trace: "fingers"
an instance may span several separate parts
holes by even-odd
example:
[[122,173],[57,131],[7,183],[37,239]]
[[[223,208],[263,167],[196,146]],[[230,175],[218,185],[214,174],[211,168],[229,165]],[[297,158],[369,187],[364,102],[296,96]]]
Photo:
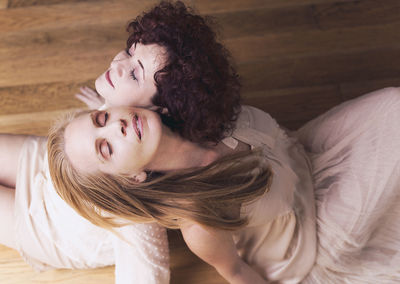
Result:
[[86,104],[90,109],[97,109],[101,107],[104,103],[104,99],[94,90],[90,88],[85,86],[80,88],[80,93],[75,94],[75,97]]
[[99,95],[96,91],[89,87],[85,86],[80,88],[81,93],[89,97],[99,97]]
[[79,100],[86,104],[87,106],[91,108],[90,106],[92,103],[92,101],[90,99],[83,95],[79,93],[78,93],[74,95],[76,96],[75,97]]

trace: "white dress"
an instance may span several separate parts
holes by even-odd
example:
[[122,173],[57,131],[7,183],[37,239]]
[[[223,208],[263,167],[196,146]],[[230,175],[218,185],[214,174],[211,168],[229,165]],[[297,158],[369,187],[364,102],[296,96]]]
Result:
[[315,265],[304,283],[369,283],[373,284],[400,283],[400,88],[385,88],[342,104],[307,124],[298,131],[298,137],[309,153],[312,163],[317,209],[317,221],[318,251]]
[[[286,134],[269,115],[253,108],[244,107],[238,122],[238,127],[232,137],[256,147],[262,147],[266,159],[270,162],[273,173],[271,190],[249,204],[242,206],[241,214],[249,219],[249,225],[234,234],[234,239],[239,253],[247,263],[267,279],[276,280],[280,283],[333,284],[341,283],[362,284],[379,284],[400,283],[400,88],[387,88],[366,95],[338,106],[307,124],[296,132]],[[234,140],[227,144],[234,145]]]
[[223,140],[228,146],[235,147],[235,141],[239,140],[250,145],[254,148],[261,148],[271,167],[273,174],[271,188],[257,199],[241,206],[241,216],[247,217],[248,223],[244,228],[234,232],[234,241],[240,256],[254,269],[266,279],[279,281],[279,283],[297,283],[303,279],[311,269],[315,261],[316,249],[315,209],[313,187],[309,159],[303,148],[294,137],[290,137],[268,114],[252,107],[244,106],[238,120],[236,128],[231,138]]
[[49,175],[46,146],[46,139],[42,137],[29,137],[24,144],[19,159],[18,172],[16,184],[15,209],[16,218],[15,227],[17,248],[23,258],[37,270],[41,271],[53,268],[79,269],[100,267],[115,264],[115,278],[117,284],[144,283],[169,283],[169,254],[166,230],[155,224],[135,224],[123,227],[116,230],[122,238],[109,231],[94,225],[79,215],[60,198],[54,188]]

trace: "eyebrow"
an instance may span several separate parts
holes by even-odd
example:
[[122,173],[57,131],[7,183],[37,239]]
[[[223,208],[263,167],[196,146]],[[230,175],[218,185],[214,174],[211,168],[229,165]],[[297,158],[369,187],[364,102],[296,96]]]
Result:
[[143,80],[145,80],[145,70],[143,65],[141,61],[139,59],[138,62],[140,66],[142,69],[143,76]]

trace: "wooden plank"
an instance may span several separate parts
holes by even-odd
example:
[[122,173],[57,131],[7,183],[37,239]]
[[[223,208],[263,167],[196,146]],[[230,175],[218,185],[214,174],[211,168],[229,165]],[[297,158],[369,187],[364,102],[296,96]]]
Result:
[[0,10],[3,9],[9,8],[8,7],[8,1],[10,0],[0,0]]
[[400,20],[400,1],[394,0],[389,0],[386,5],[377,6],[375,1],[349,1],[333,3],[323,3],[285,7],[280,7],[275,9],[254,7],[253,10],[238,11],[234,13],[224,13],[215,15],[218,22],[221,26],[225,37],[233,37],[242,36],[248,34],[263,34],[303,30],[308,29],[326,30],[338,28],[346,28],[350,27],[378,25],[392,23],[398,23]]
[[20,256],[17,251],[8,248],[0,245],[0,283],[5,284],[23,284],[30,283],[35,284],[44,283],[67,284],[75,284],[80,283],[97,284],[99,283],[110,284],[114,283],[114,266],[95,269],[81,270],[53,270],[40,273],[33,270]]
[[92,1],[96,1],[94,0],[9,0],[9,8],[16,8],[32,6],[38,6],[51,5],[63,3],[69,2],[67,3],[73,3],[87,1],[85,2]]
[[0,133],[25,134],[44,136],[46,136],[50,127],[56,119],[69,112],[77,110],[75,109],[63,109],[65,110],[49,111],[44,111],[33,113],[10,114],[6,115],[0,115]]
[[340,91],[337,85],[321,85],[323,86],[300,87],[266,90],[256,92],[244,93],[243,96],[244,103],[255,106],[269,113],[272,117],[276,119],[278,123],[287,128],[295,130],[306,122],[316,117],[334,106],[340,104],[342,101]]
[[312,5],[313,13],[316,25],[323,30],[340,27],[343,28],[354,26],[369,26],[379,24],[396,22],[400,22],[400,1],[394,0],[385,1],[385,5],[377,5],[376,0],[365,0],[361,1],[339,1],[336,3],[324,3],[321,5]]
[[[368,48],[390,44],[394,45],[398,44],[399,33],[395,33],[400,28],[400,22],[369,27],[349,27],[345,29],[335,29],[323,31],[319,30],[306,30],[299,32],[282,32],[274,34],[267,34],[257,36],[253,34],[240,37],[226,38],[224,42],[231,48],[239,49],[245,52],[250,49],[250,54],[256,51],[274,55],[297,52],[306,52],[313,53],[328,50],[332,51],[358,48],[362,47]],[[117,24],[99,25],[85,25],[81,27],[64,28],[62,32],[58,29],[45,29],[39,32],[15,32],[3,34],[0,44],[0,57],[2,54],[2,60],[14,59],[29,50],[31,56],[45,56],[63,48],[67,50],[90,51],[96,48],[103,48],[109,46],[124,45],[127,37],[124,27]],[[237,30],[241,24],[237,23],[233,28]]]
[[[268,7],[272,8],[292,6],[311,4],[315,2],[315,0],[282,0],[278,1],[274,0],[248,0],[244,1],[240,0],[233,0],[225,1],[221,0],[217,1],[213,0],[183,0],[186,4],[194,8],[201,13],[220,12],[232,11],[234,9],[246,10],[250,7]],[[11,8],[34,6],[55,5],[53,4],[67,3],[96,1],[98,0],[9,0]],[[113,0],[112,2],[129,2],[134,5],[136,4],[136,0]],[[329,3],[333,3],[338,1],[336,0],[321,0],[320,2]]]
[[[102,19],[100,24],[104,24],[112,22],[116,22],[120,23],[121,27],[125,25],[127,21],[135,17],[159,2],[155,0],[140,1],[136,0],[134,1],[97,1],[93,3],[89,1],[87,2],[65,3],[56,5],[52,5],[14,9],[9,10],[7,13],[0,11],[0,32],[5,32],[26,30],[30,31],[45,28],[50,26],[53,28],[69,26],[80,26],[84,24],[99,24],[98,19]],[[269,7],[262,0],[254,0],[249,3],[236,1],[233,5],[228,1],[219,1],[218,9],[213,9],[205,5],[200,6],[199,13],[212,15],[217,14],[217,19],[222,16],[222,19],[228,18],[235,18],[233,14],[241,10],[245,6],[251,13],[256,8],[262,11],[259,6],[260,5],[266,9]],[[90,10],[90,14],[97,16],[95,17],[88,17],[86,11]],[[262,18],[263,14],[259,12],[258,19]],[[227,17],[220,12],[229,13]],[[244,13],[243,16],[247,17],[248,13]],[[247,20],[254,21],[252,17]]]
[[262,60],[255,62],[249,62],[238,66],[239,74],[243,77],[244,92],[257,91],[265,89],[273,89],[290,87],[335,84],[356,81],[367,81],[373,79],[379,79],[400,77],[400,65],[393,59],[400,57],[400,48],[387,49],[366,51],[343,54],[334,54],[330,56],[301,56],[294,58],[274,58]]
[[7,88],[0,88],[0,115],[26,113],[31,112],[50,111],[73,108],[82,108],[86,106],[73,96],[78,91],[80,86],[89,85],[89,82],[83,82],[81,83],[60,83],[44,84],[26,85]]
[[290,32],[273,34],[269,34],[258,36],[253,35],[246,37],[224,39],[224,43],[231,52],[234,58],[237,63],[244,63],[247,61],[255,61],[267,58],[277,58],[307,56],[315,55],[326,56],[331,56],[335,54],[353,53],[368,50],[400,47],[400,23],[396,23],[369,27],[351,27],[344,29],[334,29],[325,31],[317,30],[306,30],[294,33]]
[[127,36],[122,27],[118,25],[118,28],[109,25],[103,26],[68,27],[61,30],[39,31],[35,33],[25,32],[14,33],[4,37],[4,41],[0,45],[0,60],[2,63],[0,66],[0,86],[12,86],[24,84],[31,84],[61,81],[72,81],[78,79],[79,81],[92,80],[107,69],[112,59],[116,53],[125,48],[125,44]]
[[[329,1],[316,4],[297,5],[291,5],[269,6],[258,1],[254,0],[252,5],[246,5],[247,10],[241,10],[242,5],[231,6],[229,1],[225,1],[218,6],[226,8],[222,10],[200,9],[200,13],[215,16],[220,25],[224,27],[224,35],[233,37],[237,34],[256,33],[263,31],[274,32],[310,28],[319,29],[344,28],[351,26],[373,25],[400,21],[400,2],[396,0],[386,0],[384,5],[377,7],[376,2],[371,0],[335,2]],[[110,1],[63,3],[63,4],[14,9],[0,11],[0,32],[24,30],[33,30],[51,25],[55,27],[99,23],[98,19],[102,19],[101,23],[118,22],[123,24],[158,2],[154,0],[142,1],[135,1]],[[87,17],[87,10],[97,17]]]
[[[185,0],[184,2],[193,7],[199,12],[203,14],[211,14],[224,13],[234,11],[254,10],[254,8],[261,9],[261,8],[276,9],[297,6],[313,5],[317,1],[313,0],[251,0],[245,0],[247,1],[239,0],[220,1],[210,0]],[[321,0],[317,3],[334,3],[338,2],[338,0]]]
[[121,27],[125,26],[127,21],[135,17],[144,10],[157,1],[147,0],[149,1],[135,1],[134,3],[127,1],[121,1],[115,2],[111,1],[81,2],[42,6],[34,6],[23,8],[4,10],[0,10],[0,32],[23,31],[32,31],[44,29],[68,27],[79,26],[89,24],[100,24],[104,25],[110,23],[119,23]]

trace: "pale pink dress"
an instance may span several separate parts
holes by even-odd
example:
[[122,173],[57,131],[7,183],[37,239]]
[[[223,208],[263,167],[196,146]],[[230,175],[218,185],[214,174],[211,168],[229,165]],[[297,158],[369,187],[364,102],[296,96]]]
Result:
[[303,279],[311,269],[315,261],[316,247],[315,209],[311,169],[308,157],[301,144],[298,143],[297,139],[287,134],[267,113],[252,107],[244,106],[232,137],[223,142],[234,149],[237,139],[254,147],[262,149],[265,158],[271,167],[273,174],[272,183],[268,192],[250,203],[242,205],[241,215],[247,217],[249,222],[243,229],[234,232],[234,240],[240,256],[254,269],[266,279],[279,281],[279,283],[297,283]]
[[298,137],[309,153],[312,160],[317,210],[317,227],[318,243],[316,263],[308,276],[302,283],[339,283],[366,284],[400,283],[400,88],[386,88],[346,102],[307,124],[298,131]]
[[330,284],[344,283],[359,284],[379,284],[400,283],[400,88],[387,88],[366,95],[338,106],[292,133],[283,131],[269,115],[254,108],[244,107],[232,139],[227,139],[226,144],[235,147],[235,140],[240,140],[254,147],[261,147],[273,171],[273,181],[270,191],[251,203],[242,206],[241,214],[249,218],[249,225],[234,234],[234,238],[238,250],[243,259],[265,278],[283,283]]

